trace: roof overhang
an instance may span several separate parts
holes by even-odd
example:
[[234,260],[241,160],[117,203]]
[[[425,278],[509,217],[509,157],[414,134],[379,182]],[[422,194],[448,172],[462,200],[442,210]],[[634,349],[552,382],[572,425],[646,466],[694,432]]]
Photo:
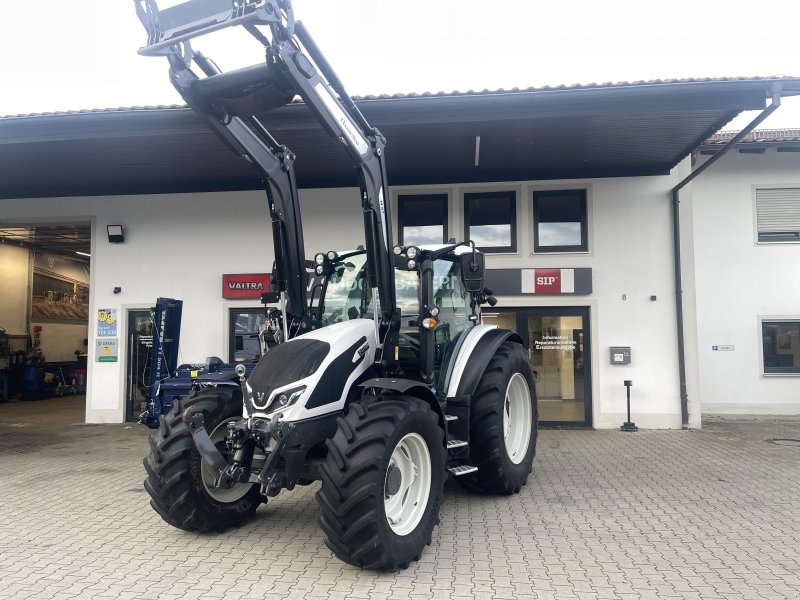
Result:
[[[800,78],[762,78],[630,83],[488,92],[365,97],[356,102],[365,115],[387,138],[387,168],[390,185],[640,176],[664,174],[742,111],[763,109],[775,91],[784,96],[800,94]],[[7,117],[0,119],[0,198],[215,191],[263,188],[250,165],[230,152],[189,109],[176,106]],[[356,175],[343,148],[325,134],[304,104],[292,103],[261,118],[277,139],[297,155],[295,166],[300,187],[333,187],[357,185]]]

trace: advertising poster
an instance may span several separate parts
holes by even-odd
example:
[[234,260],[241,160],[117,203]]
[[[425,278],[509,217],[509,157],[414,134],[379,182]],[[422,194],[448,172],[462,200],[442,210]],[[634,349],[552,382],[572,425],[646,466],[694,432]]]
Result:
[[118,360],[118,339],[115,338],[111,339],[106,339],[96,340],[96,362],[101,363],[108,362],[112,362],[116,363]]
[[117,337],[117,309],[106,308],[97,310],[97,337]]

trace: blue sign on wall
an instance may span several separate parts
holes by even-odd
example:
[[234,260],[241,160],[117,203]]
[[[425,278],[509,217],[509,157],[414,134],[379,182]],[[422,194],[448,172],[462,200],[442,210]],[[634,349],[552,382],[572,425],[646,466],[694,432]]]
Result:
[[117,309],[105,308],[107,309],[98,309],[97,314],[97,337],[117,337]]

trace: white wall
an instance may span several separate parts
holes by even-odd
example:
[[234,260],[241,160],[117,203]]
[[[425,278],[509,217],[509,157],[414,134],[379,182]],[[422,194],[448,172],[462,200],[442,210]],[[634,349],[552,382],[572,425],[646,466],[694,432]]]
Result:
[[[642,428],[681,428],[674,293],[670,190],[686,172],[686,165],[680,165],[671,176],[541,182],[505,183],[452,186],[427,186],[394,188],[394,197],[400,193],[449,192],[451,213],[449,225],[450,236],[463,237],[463,194],[479,190],[515,190],[517,197],[517,253],[487,255],[487,268],[592,268],[593,294],[586,296],[500,296],[498,307],[585,306],[591,308],[593,425],[597,428],[616,428],[627,419],[624,379],[633,379],[632,397],[633,419]],[[589,208],[589,252],[533,254],[532,191],[540,189],[570,189],[587,188]],[[632,346],[632,363],[626,366],[610,365],[609,346]],[[696,407],[692,425],[700,426],[699,411]]]
[[[257,306],[258,302],[222,300],[221,277],[223,273],[269,272],[273,262],[270,224],[265,193],[255,191],[229,193],[8,200],[2,200],[4,221],[31,222],[46,215],[48,221],[92,221],[92,261],[90,289],[89,370],[86,417],[88,422],[118,422],[124,420],[125,315],[129,308],[149,308],[160,295],[184,300],[180,362],[203,362],[208,355],[227,356],[227,310],[232,306]],[[360,206],[357,190],[332,190],[302,191],[308,253],[335,248],[363,243]],[[117,308],[119,318],[120,357],[118,363],[94,363],[96,328],[93,318],[99,308]],[[125,244],[109,244],[105,228],[109,224],[123,224]],[[113,294],[113,287],[122,287],[121,293]],[[20,289],[28,289],[26,279]]]
[[4,328],[8,334],[20,335],[26,333],[26,321],[28,310],[30,271],[30,259],[28,250],[8,244],[0,244],[0,327]]
[[42,322],[32,321],[31,328],[32,334],[37,326],[41,327],[40,343],[39,349],[48,362],[61,362],[72,361],[76,359],[75,350],[86,352],[87,348],[84,344],[84,340],[88,337],[87,324],[71,324],[64,322]]
[[[759,317],[800,317],[800,244],[766,245],[756,243],[754,207],[754,189],[759,186],[800,186],[800,155],[793,153],[778,153],[771,147],[764,155],[742,154],[734,150],[698,177],[692,185],[692,201],[695,226],[698,312],[698,335],[697,350],[703,412],[727,413],[800,414],[800,376],[763,376],[761,368]],[[732,352],[713,352],[712,345],[735,345]]]
[[[393,192],[444,190],[451,194],[450,234],[460,238],[463,230],[462,193],[479,189],[517,189],[518,253],[488,256],[488,268],[592,267],[595,292],[587,296],[501,298],[501,306],[587,306],[591,309],[594,426],[617,427],[625,420],[625,379],[633,379],[634,420],[642,427],[681,427],[674,318],[669,191],[678,180],[675,175],[658,177],[413,188],[396,188]],[[127,308],[148,308],[159,295],[184,300],[180,362],[202,362],[207,355],[227,355],[227,310],[235,306],[257,306],[253,301],[226,301],[221,298],[221,273],[268,272],[272,265],[271,234],[264,193],[256,192],[3,201],[4,218],[30,221],[33,215],[48,215],[49,221],[93,217],[90,319],[99,308],[117,308],[123,332]],[[531,193],[533,189],[587,187],[590,210],[590,251],[584,254],[532,255]],[[318,251],[354,247],[363,242],[361,209],[356,189],[322,189],[301,191],[307,257]],[[87,420],[91,422],[117,422],[123,420],[125,345],[122,333],[120,363],[94,363],[95,326],[90,321]],[[631,345],[632,365],[622,367],[609,365],[608,346]],[[105,233],[107,224],[123,224],[125,244],[109,244]],[[123,288],[119,295],[112,294],[115,286]]]

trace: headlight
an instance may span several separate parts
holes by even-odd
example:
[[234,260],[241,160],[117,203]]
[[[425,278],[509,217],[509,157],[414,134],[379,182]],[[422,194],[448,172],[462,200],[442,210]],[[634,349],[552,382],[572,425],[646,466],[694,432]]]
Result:
[[321,253],[319,253],[315,255],[315,263],[318,265],[323,265],[325,258],[325,256]]
[[395,245],[393,249],[394,254],[399,256],[400,255],[402,254],[402,247],[398,245]]
[[414,270],[416,266],[416,262],[413,260],[409,260],[407,264],[407,268],[410,270]]
[[322,265],[318,265],[315,270],[316,274],[318,275],[322,275],[324,271],[324,269]]
[[418,248],[413,246],[409,246],[406,250],[406,254],[407,258],[411,259],[415,259],[417,257],[419,250]]
[[274,394],[266,409],[266,412],[270,412],[286,408],[293,405],[302,395],[306,389],[306,385],[297,387],[281,391]]
[[330,251],[327,253],[327,257],[329,261],[335,261],[337,257],[337,253],[334,251]]

